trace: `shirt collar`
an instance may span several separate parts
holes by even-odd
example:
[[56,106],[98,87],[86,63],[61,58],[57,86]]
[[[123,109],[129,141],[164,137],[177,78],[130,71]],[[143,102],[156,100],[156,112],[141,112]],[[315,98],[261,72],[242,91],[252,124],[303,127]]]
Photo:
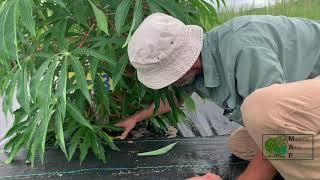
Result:
[[202,46],[201,54],[201,58],[203,71],[204,85],[207,87],[212,88],[220,86],[221,81],[217,70],[215,54],[216,48],[211,46],[209,43],[209,41],[214,41],[214,37],[210,37],[215,35],[214,34],[210,34],[204,33],[203,48]]

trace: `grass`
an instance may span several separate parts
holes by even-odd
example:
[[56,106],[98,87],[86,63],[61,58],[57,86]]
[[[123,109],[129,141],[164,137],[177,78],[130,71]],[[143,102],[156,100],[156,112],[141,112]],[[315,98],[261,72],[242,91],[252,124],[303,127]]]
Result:
[[227,7],[227,8],[221,11],[218,15],[221,22],[224,22],[232,18],[237,16],[250,15],[281,15],[293,17],[302,17],[311,19],[320,20],[320,0],[279,0],[276,4],[272,5],[269,4],[268,6],[261,8],[255,8],[253,4],[251,7],[242,8],[238,11],[234,11],[236,10]]

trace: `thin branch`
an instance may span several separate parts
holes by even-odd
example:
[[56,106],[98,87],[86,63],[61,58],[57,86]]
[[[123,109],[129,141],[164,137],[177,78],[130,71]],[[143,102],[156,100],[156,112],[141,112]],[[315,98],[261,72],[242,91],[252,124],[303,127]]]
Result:
[[115,27],[112,23],[110,19],[109,18],[107,19],[110,26],[114,31],[115,32],[116,32],[116,28]]
[[93,23],[88,31],[89,32],[86,32],[82,39],[82,40],[79,45],[78,48],[82,48],[82,47],[86,41],[90,33],[93,29],[95,27],[96,23]]

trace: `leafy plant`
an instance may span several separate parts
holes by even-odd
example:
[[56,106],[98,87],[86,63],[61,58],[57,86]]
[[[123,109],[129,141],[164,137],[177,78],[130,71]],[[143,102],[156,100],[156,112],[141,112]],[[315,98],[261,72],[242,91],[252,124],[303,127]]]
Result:
[[[8,0],[0,2],[0,94],[3,98],[3,112],[14,114],[14,125],[5,136],[10,139],[4,148],[11,151],[6,162],[10,163],[21,149],[25,148],[27,152],[27,158],[32,164],[38,152],[43,163],[46,144],[50,143],[60,148],[68,159],[71,160],[77,148],[80,148],[80,159],[82,163],[90,149],[100,159],[105,162],[105,144],[114,150],[120,150],[113,142],[112,131],[120,131],[113,124],[129,116],[138,110],[147,107],[154,100],[156,110],[159,106],[160,99],[168,98],[173,111],[161,117],[154,117],[151,122],[159,128],[166,128],[165,124],[176,124],[184,114],[175,104],[173,100],[173,95],[180,99],[186,96],[181,89],[171,86],[158,91],[154,91],[145,87],[137,80],[134,68],[128,64],[128,57],[125,48],[133,33],[145,16],[155,12],[162,12],[170,14],[178,18],[187,24],[197,24],[208,30],[218,23],[215,11],[210,4],[220,0],[208,2],[204,0],[112,0],[108,1],[86,0]],[[13,112],[12,101],[15,91],[19,103],[21,107]],[[188,107],[194,108],[194,104],[187,98]]]

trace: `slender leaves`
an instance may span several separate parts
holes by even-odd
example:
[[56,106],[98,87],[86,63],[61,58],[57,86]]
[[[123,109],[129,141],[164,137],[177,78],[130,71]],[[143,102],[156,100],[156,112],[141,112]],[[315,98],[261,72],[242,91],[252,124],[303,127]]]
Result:
[[116,65],[116,61],[111,57],[110,57],[105,54],[101,54],[96,51],[92,49],[84,48],[78,48],[74,50],[73,49],[72,53],[80,55],[87,55],[92,56],[98,59],[111,65],[111,66],[115,66]]
[[113,73],[113,77],[114,87],[116,87],[116,86],[122,77],[123,74],[126,67],[128,63],[128,57],[126,54],[121,57],[119,61],[120,61],[117,65]]
[[70,113],[70,114],[76,122],[77,121],[80,124],[88,128],[93,130],[93,128],[87,119],[85,119],[80,111],[76,106],[69,102],[67,102],[67,112]]
[[0,25],[0,59],[1,57],[5,59],[9,58],[13,58],[17,59],[18,58],[17,53],[17,47],[16,26],[16,0],[12,0],[8,1],[4,1],[0,9],[0,20],[1,18]]
[[109,35],[108,30],[108,24],[107,17],[102,10],[99,9],[89,0],[90,3],[94,12],[96,19],[98,28],[100,29],[108,35]]
[[54,73],[58,63],[58,61],[54,60],[50,65],[43,79],[40,84],[39,89],[38,97],[39,99],[39,112],[41,115],[41,122],[39,128],[37,132],[37,137],[35,137],[39,140],[40,146],[40,157],[43,164],[43,158],[45,149],[45,145],[48,127],[49,122],[52,114],[52,110],[50,107],[51,94],[52,84],[54,76]]
[[30,93],[33,100],[36,101],[36,98],[38,94],[38,90],[40,85],[40,83],[43,77],[43,75],[47,69],[49,65],[51,62],[51,60],[46,60],[38,69],[36,72],[36,73],[32,78],[30,84]]
[[116,30],[120,35],[122,27],[124,24],[130,8],[131,4],[132,1],[130,0],[122,0],[120,4],[118,6],[116,10],[115,19],[115,24]]
[[140,23],[141,23],[143,15],[143,7],[142,0],[136,0],[134,11],[134,14],[133,19],[129,33],[127,39],[125,43],[122,47],[128,46],[126,45],[128,44],[130,39],[133,32],[133,30],[135,30]]
[[30,106],[29,89],[29,73],[28,75],[26,64],[25,64],[19,74],[17,90],[17,99],[19,103],[25,111],[25,112],[30,113]]
[[57,140],[59,145],[61,149],[64,153],[67,158],[68,158],[68,154],[66,149],[64,136],[63,123],[63,119],[62,114],[64,114],[60,112],[60,110],[59,108],[55,114],[55,128],[56,140]]
[[84,69],[78,58],[71,56],[71,62],[73,69],[74,70],[77,83],[77,85],[81,91],[88,101],[90,104],[91,102],[91,97],[88,89],[88,85],[87,83],[85,74]]
[[56,97],[58,97],[58,105],[59,113],[61,113],[61,115],[62,121],[65,117],[66,109],[66,94],[67,76],[67,56],[61,66],[60,74],[58,82],[58,85],[56,93]]
[[22,23],[30,33],[34,36],[36,36],[35,33],[35,21],[34,21],[32,13],[33,13],[32,6],[32,0],[18,0],[19,2],[19,9],[21,16]]
[[13,76],[9,83],[9,84],[6,89],[5,94],[2,105],[4,114],[7,115],[8,109],[12,115],[13,96],[17,81],[20,70],[18,70]]

